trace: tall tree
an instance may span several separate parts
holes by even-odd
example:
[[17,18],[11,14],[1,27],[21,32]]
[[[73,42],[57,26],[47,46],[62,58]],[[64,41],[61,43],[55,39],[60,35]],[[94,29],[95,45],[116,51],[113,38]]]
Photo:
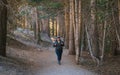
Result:
[[90,7],[91,12],[90,10],[91,14],[91,23],[89,25],[85,25],[85,29],[87,37],[89,50],[90,52],[90,54],[92,58],[97,64],[98,66],[99,64],[99,50],[100,52],[99,48],[98,35],[98,30],[96,16],[96,0],[91,0],[90,5],[91,9]]
[[52,36],[56,35],[54,33],[55,28],[54,30],[55,26],[54,19],[53,16],[51,20],[53,21],[51,21],[52,23],[52,31],[51,29],[52,33]]
[[92,44],[92,48],[94,55],[94,56],[98,57],[99,53],[99,49],[98,38],[98,31],[97,24],[96,20],[97,22],[96,17],[96,0],[91,0],[91,25],[89,29],[90,29],[90,35]]
[[74,32],[75,44],[76,58],[76,63],[79,64],[79,62],[80,58],[79,60],[80,54],[80,36],[81,22],[81,0],[75,0],[75,19]]
[[40,24],[41,22],[38,18],[38,11],[37,7],[35,7],[35,11],[36,15],[35,14],[36,24],[36,42],[39,43],[40,41]]
[[71,55],[75,54],[75,50],[74,37],[74,32],[73,25],[75,25],[74,20],[74,0],[69,0],[70,6],[70,26],[69,39],[69,54],[73,54]]
[[62,13],[59,13],[57,16],[57,36],[63,36],[64,35],[63,31],[64,33],[64,18]]
[[7,1],[5,0],[1,0],[0,3],[0,55],[5,56],[6,56],[6,42],[7,28],[7,9],[6,4],[7,6]]
[[59,28],[57,17],[55,17],[54,24],[54,34],[56,35],[53,35],[57,37],[58,36]]
[[42,25],[41,32],[43,32],[49,34],[49,21],[47,17],[46,19],[42,19]]
[[56,35],[59,36],[60,36],[60,27],[61,29],[60,24],[60,18],[59,14],[56,18],[56,23],[57,21],[56,26]]
[[114,45],[117,45],[115,47],[117,48],[114,48],[114,53],[116,56],[119,50],[120,52],[120,30],[119,17],[119,9],[118,4],[119,0],[114,1],[115,0],[111,0],[113,1],[113,7],[112,8],[113,16],[112,14],[113,18],[113,23],[114,21],[113,25],[115,29],[114,29],[116,34],[115,41],[114,40]]
[[64,5],[65,11],[65,16],[64,14],[65,20],[65,46],[68,50],[69,46],[69,23],[70,25],[69,20],[69,0],[65,0],[64,4],[66,5]]

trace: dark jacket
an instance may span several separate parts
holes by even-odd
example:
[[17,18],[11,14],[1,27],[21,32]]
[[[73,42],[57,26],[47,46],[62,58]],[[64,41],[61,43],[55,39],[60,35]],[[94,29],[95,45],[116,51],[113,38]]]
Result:
[[64,45],[64,42],[60,40],[59,44],[57,40],[53,43],[53,47],[57,47],[54,49],[58,50],[62,50]]

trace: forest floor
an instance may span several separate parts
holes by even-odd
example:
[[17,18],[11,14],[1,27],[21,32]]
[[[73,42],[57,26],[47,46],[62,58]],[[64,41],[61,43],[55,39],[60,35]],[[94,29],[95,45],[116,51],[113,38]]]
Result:
[[86,70],[87,69],[81,68],[81,66],[80,65],[76,65],[75,63],[74,56],[71,56],[67,54],[67,50],[64,50],[62,64],[60,65],[57,64],[56,56],[53,48],[48,49],[50,50],[45,50],[38,52],[40,51],[28,51],[20,50],[16,51],[16,49],[11,49],[10,51],[14,52],[12,53],[8,56],[15,57],[16,57],[17,61],[19,59],[23,61],[24,63],[26,60],[26,63],[29,67],[27,71],[26,70],[25,75],[98,75],[94,73],[94,72]]
[[6,58],[0,57],[0,75],[97,75],[96,73],[83,68],[82,69],[80,65],[76,65],[75,63],[74,56],[68,55],[68,50],[64,49],[62,63],[63,64],[59,65],[57,64],[56,55],[54,51],[54,48],[51,47],[38,49],[38,48],[27,46],[23,45],[17,41],[10,43],[8,47],[7,45],[7,57],[8,57],[10,58]]
[[[120,56],[109,56],[105,57],[105,58],[102,64],[98,67],[96,67],[94,62],[93,61],[88,54],[87,56],[83,56],[84,60],[83,58],[84,61],[80,63],[82,64],[79,64],[83,66],[82,67],[95,72],[99,74],[100,75],[120,75]],[[88,56],[89,56],[89,57],[88,58]]]
[[68,50],[64,49],[63,57],[62,61],[62,65],[58,65],[57,63],[56,56],[54,50],[54,48],[50,47],[39,48],[28,46],[18,42],[19,41],[15,41],[11,43],[10,43],[7,48],[7,56],[10,58],[6,58],[0,57],[0,75],[119,75],[120,73],[120,64],[119,66],[120,60],[118,57],[111,58],[107,61],[104,62],[103,66],[99,67],[96,67],[94,63],[90,60],[82,62],[81,65],[76,65],[75,60],[75,56],[69,55],[68,54]]

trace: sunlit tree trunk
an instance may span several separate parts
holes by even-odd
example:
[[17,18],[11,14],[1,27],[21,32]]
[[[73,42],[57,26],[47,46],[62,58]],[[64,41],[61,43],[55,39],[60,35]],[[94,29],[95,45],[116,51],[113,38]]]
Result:
[[65,28],[64,17],[62,13],[59,18],[59,22],[60,28],[59,27],[60,32],[60,36],[63,37],[64,37],[65,32],[64,34]]
[[59,16],[60,18],[59,14],[56,18],[56,23],[57,21],[56,26],[56,35],[59,36],[60,36],[60,20]]
[[80,33],[79,35],[80,31],[81,19],[81,0],[77,1],[79,0],[75,0],[75,19],[74,32],[75,40],[75,44],[76,58],[76,63],[79,64],[80,50]]
[[62,14],[63,13],[59,13],[57,17],[57,36],[61,36],[61,37],[65,34],[63,33],[64,31],[64,18]]
[[55,18],[54,23],[54,36],[58,36],[58,31],[59,33],[58,29],[59,31],[58,27],[59,29],[57,18]]
[[27,14],[25,14],[25,29],[29,28],[28,27],[28,25]]
[[25,16],[22,16],[22,20],[23,24],[22,22],[22,28],[25,29]]
[[[0,4],[0,55],[2,56],[6,56],[6,42],[7,28],[7,8],[4,4],[3,6],[0,2],[1,6]],[[6,0],[2,0],[3,3],[6,4],[7,4],[7,1]]]

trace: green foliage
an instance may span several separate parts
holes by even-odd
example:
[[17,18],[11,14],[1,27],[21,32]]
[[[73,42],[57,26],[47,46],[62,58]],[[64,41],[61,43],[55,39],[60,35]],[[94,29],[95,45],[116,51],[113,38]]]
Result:
[[43,1],[45,0],[25,0],[27,1],[29,5],[36,6],[38,5]]
[[61,2],[52,0],[26,0],[29,2],[27,3],[33,6],[37,7],[38,11],[40,11],[44,12],[44,16],[43,14],[39,14],[39,18],[42,19],[48,18],[51,17],[55,17],[56,16],[58,11],[61,11],[64,6]]
[[106,18],[105,17],[105,13],[103,12],[97,12],[98,22],[98,23],[102,23]]
[[41,19],[45,19],[50,17],[54,17],[57,16],[57,13],[59,10],[60,12],[63,7],[63,4],[59,2],[56,2],[48,0],[43,0],[45,1],[41,1],[41,4],[37,6],[37,9],[40,11],[44,12],[44,15],[42,14],[39,15],[40,20]]
[[108,0],[97,0],[97,15],[98,21],[99,23],[103,23],[106,18],[107,20],[107,15],[105,14],[106,12],[107,9],[107,13],[108,12],[107,8],[108,10],[107,6],[108,4]]
[[23,11],[19,14],[21,15],[25,15],[26,13],[27,12]]
[[62,8],[63,8],[63,4],[59,2],[51,2],[53,1],[45,3],[44,2],[39,5],[37,5],[38,9],[44,11],[46,11],[55,10],[53,11],[58,10]]
[[107,6],[109,1],[107,0],[97,0],[97,7],[102,10],[105,10],[106,8],[106,4]]
[[40,10],[45,10],[45,7],[41,6],[37,6],[37,9]]
[[52,2],[50,4],[49,2],[49,7],[51,7],[53,9],[58,9],[64,6],[60,3],[59,2],[55,2],[57,3]]
[[23,10],[19,12],[19,14],[20,16],[29,15],[31,10],[29,8],[24,10]]
[[40,6],[38,5],[40,5],[47,8],[58,9],[62,7],[63,7],[62,3],[53,1],[54,0],[27,0],[29,4],[34,5]]
[[[104,26],[103,26],[105,23],[105,21],[108,21],[110,16],[111,16],[112,12],[109,4],[109,0],[97,0],[97,8],[96,6],[97,10],[97,15],[96,13],[97,17],[97,22],[99,25],[103,25],[98,27],[100,27],[99,30],[101,27],[101,33],[104,29]],[[111,37],[112,36],[108,33],[112,33],[111,30],[112,32],[111,24],[110,26],[108,22],[107,24],[105,38],[105,54],[107,54],[111,52],[112,43],[110,42],[112,42]]]
[[57,14],[51,13],[49,14],[39,15],[39,19],[44,19],[57,16]]

